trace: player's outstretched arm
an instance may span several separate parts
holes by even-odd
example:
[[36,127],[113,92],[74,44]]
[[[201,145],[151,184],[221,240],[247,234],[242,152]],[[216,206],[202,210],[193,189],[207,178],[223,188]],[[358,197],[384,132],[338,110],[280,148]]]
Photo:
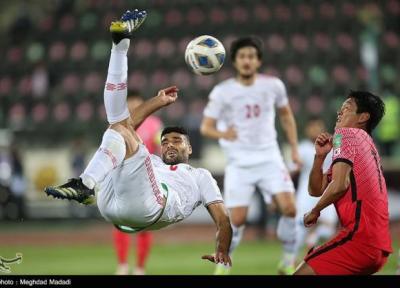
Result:
[[281,125],[284,131],[285,131],[286,137],[291,147],[291,152],[292,160],[298,167],[298,169],[300,169],[302,165],[302,161],[299,154],[298,149],[298,145],[297,128],[295,119],[293,115],[293,113],[289,104],[278,109],[278,112]]
[[135,130],[142,124],[147,117],[158,110],[175,102],[178,96],[177,93],[180,90],[176,86],[173,86],[160,90],[156,96],[146,101],[135,109],[131,114],[132,124]]
[[227,210],[222,202],[216,202],[218,203],[213,203],[207,206],[207,209],[214,221],[217,227],[216,242],[216,249],[215,254],[211,255],[203,255],[202,258],[210,261],[216,263],[222,263],[231,266],[232,264],[229,254],[229,248],[231,243],[232,235],[232,230]]
[[200,131],[202,135],[209,138],[218,140],[219,139],[224,139],[230,141],[234,141],[237,137],[237,133],[234,127],[232,126],[227,129],[229,130],[224,131],[220,131],[216,128],[216,124],[217,120],[213,118],[209,117],[204,117],[201,124]]
[[318,202],[312,210],[304,215],[304,224],[307,228],[315,224],[319,216],[321,211],[328,206],[338,200],[344,195],[348,188],[350,184],[350,173],[352,168],[349,164],[342,162],[338,162],[333,165],[332,172],[332,180],[326,188],[322,196]]
[[322,168],[323,170],[323,164],[326,157],[332,148],[332,136],[328,133],[324,132],[324,133],[319,134],[314,144],[316,153],[311,171],[309,177],[309,186],[308,188],[310,196],[319,197],[322,195],[328,184],[327,175],[323,173]]

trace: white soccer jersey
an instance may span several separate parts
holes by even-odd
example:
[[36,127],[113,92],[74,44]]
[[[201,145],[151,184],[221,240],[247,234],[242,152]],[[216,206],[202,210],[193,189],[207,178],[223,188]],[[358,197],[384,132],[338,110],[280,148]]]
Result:
[[187,164],[182,163],[177,165],[168,165],[163,162],[161,158],[155,155],[151,155],[151,163],[152,161],[155,176],[161,187],[167,187],[168,191],[168,197],[165,209],[163,215],[158,222],[151,227],[151,229],[159,229],[163,227],[180,221],[191,215],[195,208],[202,204],[206,207],[211,203],[222,202],[223,199],[215,179],[212,176],[210,172],[202,168],[195,168]]
[[288,100],[285,87],[282,81],[275,77],[265,76],[259,74],[253,84],[248,86],[243,85],[233,78],[227,80],[214,87],[209,96],[209,101],[204,111],[204,116],[217,119],[217,129],[224,132],[229,126],[234,126],[238,134],[238,138],[234,141],[229,141],[222,139],[219,140],[221,146],[227,155],[228,161],[245,164],[255,164],[267,161],[269,153],[259,153],[271,149],[278,149],[277,134],[275,127],[275,108],[280,108],[288,104]]

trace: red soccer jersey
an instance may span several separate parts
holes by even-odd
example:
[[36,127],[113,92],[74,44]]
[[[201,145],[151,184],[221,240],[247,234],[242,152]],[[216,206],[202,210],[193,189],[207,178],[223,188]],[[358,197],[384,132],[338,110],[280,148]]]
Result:
[[351,240],[365,244],[388,252],[392,252],[390,232],[389,229],[389,219],[387,189],[380,162],[380,157],[371,137],[364,130],[355,128],[341,128],[335,130],[335,134],[333,140],[333,158],[332,165],[328,172],[328,181],[332,181],[332,166],[336,163],[340,161],[347,163],[352,167],[350,178],[351,184],[346,192],[335,204],[340,221],[343,228],[339,235],[343,236],[342,241]]
[[159,143],[160,131],[162,128],[162,123],[160,119],[156,116],[152,115],[148,116],[136,131],[141,138],[144,144],[147,148],[150,153],[153,154],[159,154]]

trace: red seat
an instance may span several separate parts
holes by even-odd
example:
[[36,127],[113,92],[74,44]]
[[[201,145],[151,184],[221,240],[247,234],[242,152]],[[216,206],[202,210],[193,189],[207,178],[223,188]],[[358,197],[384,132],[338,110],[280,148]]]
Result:
[[8,76],[7,76],[0,78],[0,95],[5,95],[10,94],[10,93],[12,89],[13,83],[12,79]]
[[70,116],[70,109],[69,105],[65,102],[61,102],[57,104],[56,104],[54,108],[53,109],[53,117],[56,121],[60,122],[64,122],[68,120]]
[[131,90],[138,90],[140,91],[146,88],[148,84],[147,77],[142,72],[138,71],[134,71],[129,74],[128,83],[128,89]]
[[92,103],[91,103],[88,101],[83,101],[76,107],[76,111],[75,114],[80,121],[84,122],[88,121],[92,118],[94,111]]
[[88,48],[85,42],[81,41],[78,41],[73,44],[70,50],[70,58],[75,61],[81,61],[86,59],[88,52]]
[[48,118],[48,108],[45,104],[41,103],[39,103],[34,106],[31,112],[31,116],[34,122],[39,123],[43,122],[44,121]]

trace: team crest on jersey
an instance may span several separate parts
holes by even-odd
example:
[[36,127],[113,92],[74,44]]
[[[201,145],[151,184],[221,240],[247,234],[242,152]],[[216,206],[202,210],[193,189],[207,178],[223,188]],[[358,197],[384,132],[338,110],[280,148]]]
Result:
[[336,148],[341,146],[342,139],[342,135],[340,134],[336,134],[333,139],[333,147]]
[[340,155],[341,150],[340,147],[335,149],[334,148],[333,155],[335,157],[337,156]]

